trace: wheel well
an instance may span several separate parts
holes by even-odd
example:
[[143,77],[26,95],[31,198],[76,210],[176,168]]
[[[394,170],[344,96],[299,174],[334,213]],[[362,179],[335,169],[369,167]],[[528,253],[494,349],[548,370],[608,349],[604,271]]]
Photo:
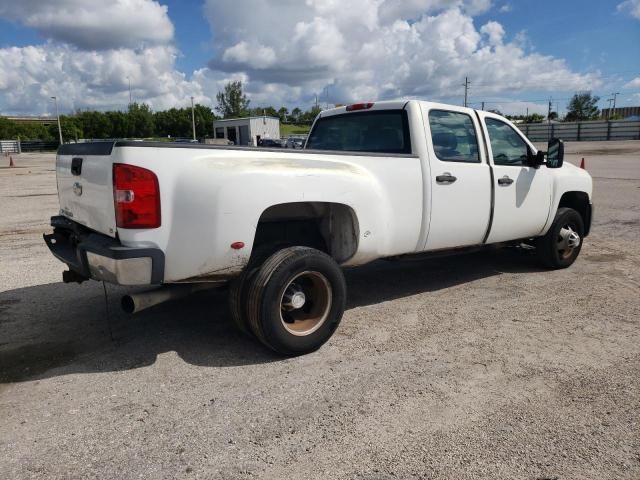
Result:
[[585,230],[584,234],[588,236],[590,224],[589,197],[585,192],[575,191],[565,192],[562,196],[559,203],[558,208],[565,207],[574,209],[581,215]]
[[354,211],[348,205],[326,202],[294,202],[271,206],[262,213],[257,226],[252,253],[267,249],[271,246],[275,248],[295,245],[312,247],[327,253],[339,263],[345,262],[356,253],[359,235],[357,218]]

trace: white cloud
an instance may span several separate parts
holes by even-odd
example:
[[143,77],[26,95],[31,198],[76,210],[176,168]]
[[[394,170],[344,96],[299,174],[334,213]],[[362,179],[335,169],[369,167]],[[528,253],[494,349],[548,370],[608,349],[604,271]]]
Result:
[[153,108],[160,109],[187,104],[192,95],[200,102],[211,103],[211,98],[205,94],[200,83],[187,80],[183,74],[175,70],[176,49],[170,46],[158,46],[140,50],[124,49],[95,52],[81,51],[66,45],[47,44],[42,46],[18,47],[0,49],[0,91],[5,93],[1,107],[3,111],[41,113],[47,112],[50,96],[57,96],[62,111],[89,108],[103,109],[108,108],[125,109],[129,101],[128,76],[131,82],[134,100],[148,102]]
[[494,46],[501,45],[505,32],[501,24],[494,21],[490,21],[481,27],[480,32],[488,36],[489,38],[489,43]]
[[60,0],[53,2],[38,0],[0,0],[0,16],[23,24],[34,29],[46,38],[71,44],[83,49],[96,50],[168,43],[172,40],[174,31],[173,25],[169,19],[166,7],[153,0],[117,0],[113,1],[95,0]]
[[199,101],[210,103],[211,97],[205,96],[199,83],[189,80],[174,67],[179,53],[172,44],[174,28],[168,16],[167,7],[153,0],[117,0],[108,2],[95,0],[59,0],[55,2],[46,2],[39,0],[0,0],[0,17],[21,23],[34,29],[48,40],[43,45],[0,48],[0,109],[6,112],[27,113],[43,113],[49,109],[51,96],[56,96],[62,111],[89,108],[126,108],[129,100],[129,79],[131,84],[134,100],[147,102],[155,108],[166,108],[187,103],[191,94]]
[[309,107],[318,93],[322,102],[328,101],[322,92],[328,84],[329,103],[374,99],[407,98],[443,98],[461,94],[464,76],[471,77],[473,98],[522,90],[566,91],[596,88],[602,83],[598,74],[585,75],[572,72],[563,60],[531,52],[522,34],[510,37],[501,24],[492,20],[477,28],[472,16],[490,10],[491,0],[352,0],[345,6],[344,0],[206,0],[205,11],[214,33],[215,57],[204,67],[188,75],[176,69],[177,50],[173,44],[173,28],[166,8],[153,0],[120,0],[99,3],[87,0],[59,0],[53,8],[50,2],[27,0],[18,3],[0,0],[0,15],[33,27],[48,40],[39,46],[0,48],[0,111],[44,113],[51,95],[58,96],[62,112],[82,108],[125,108],[128,102],[128,76],[131,80],[134,100],[148,103],[155,109],[186,105],[190,97],[213,106],[216,94],[228,80],[242,80],[254,106],[281,105]]
[[[215,43],[220,52],[210,63],[211,70],[228,73],[242,72],[248,76],[250,89],[258,85],[278,85],[277,90],[290,101],[296,101],[295,92],[302,92],[306,101],[329,84],[331,101],[344,103],[356,100],[407,97],[444,97],[460,92],[459,85],[467,74],[472,78],[474,95],[530,89],[545,90],[572,90],[596,88],[600,83],[598,74],[584,75],[572,72],[563,60],[527,51],[522,34],[510,40],[499,22],[489,21],[478,30],[473,23],[473,13],[486,12],[492,2],[483,0],[353,0],[347,9],[339,0],[296,1],[254,0],[237,0],[232,4],[215,0],[208,0],[205,9],[215,35]],[[260,50],[269,52],[263,59]]]
[[640,19],[640,0],[625,0],[625,1],[617,5],[617,11],[625,11],[635,18]]
[[512,5],[508,3],[506,3],[500,7],[498,11],[501,13],[507,13],[512,11]]
[[625,83],[624,88],[640,88],[640,77],[637,77],[635,78],[626,84]]

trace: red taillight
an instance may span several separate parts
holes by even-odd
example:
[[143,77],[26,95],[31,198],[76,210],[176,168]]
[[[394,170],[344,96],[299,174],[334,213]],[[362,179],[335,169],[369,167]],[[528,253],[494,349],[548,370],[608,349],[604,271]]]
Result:
[[370,109],[375,104],[372,102],[369,102],[365,103],[358,103],[349,105],[346,107],[346,111],[350,111],[363,110]]
[[116,215],[116,227],[132,229],[155,228],[161,226],[160,194],[157,177],[153,172],[147,169],[135,166],[123,164],[113,164],[113,177],[114,199]]

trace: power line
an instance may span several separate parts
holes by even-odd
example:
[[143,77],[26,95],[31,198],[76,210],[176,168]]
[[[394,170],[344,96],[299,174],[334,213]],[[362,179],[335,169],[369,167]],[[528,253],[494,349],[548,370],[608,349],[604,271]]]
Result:
[[[543,99],[525,99],[511,100],[507,99],[501,100],[484,100],[483,103],[490,104],[505,104],[528,103],[541,103],[545,104],[549,101],[548,97]],[[554,98],[555,102],[564,101],[569,101],[574,97],[562,97],[560,98]],[[632,96],[636,94],[632,93],[619,93],[618,91],[617,95],[622,96]],[[475,104],[479,104],[481,102],[475,102]]]

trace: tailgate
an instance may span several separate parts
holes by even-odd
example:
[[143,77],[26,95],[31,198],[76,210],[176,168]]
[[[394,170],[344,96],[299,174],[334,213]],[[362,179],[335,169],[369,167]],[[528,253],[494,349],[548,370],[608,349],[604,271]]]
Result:
[[96,142],[62,145],[58,150],[56,162],[56,172],[58,193],[61,215],[100,233],[114,237],[116,233],[116,225],[112,179],[112,169],[113,159],[111,155],[113,147],[113,142]]

